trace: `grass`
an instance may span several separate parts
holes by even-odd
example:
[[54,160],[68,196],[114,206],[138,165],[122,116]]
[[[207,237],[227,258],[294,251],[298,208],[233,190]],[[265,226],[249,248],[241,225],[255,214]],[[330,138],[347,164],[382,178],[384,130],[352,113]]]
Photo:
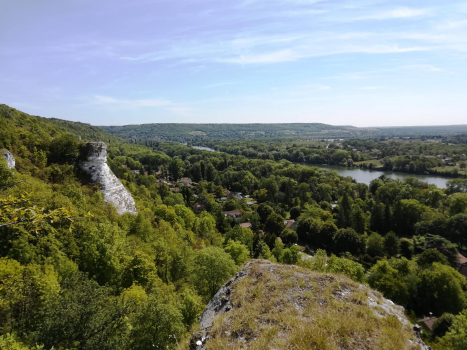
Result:
[[435,170],[439,172],[451,172],[455,169],[457,168],[459,174],[467,175],[467,169],[461,169],[457,166],[446,166],[444,167],[438,167],[432,168]]
[[367,163],[367,164],[371,163],[376,167],[380,167],[382,166],[382,162],[380,160],[376,159],[371,159],[373,160],[369,160],[358,162],[354,162],[354,166],[355,165],[359,166],[358,165]]
[[[256,259],[252,264],[247,276],[234,284],[231,299],[234,306],[230,312],[217,315],[210,333],[212,338],[207,341],[206,348],[210,350],[247,349],[286,349],[303,350],[318,349],[322,350],[359,349],[410,350],[418,349],[418,345],[412,344],[407,339],[416,340],[407,322],[404,326],[397,317],[387,313],[378,305],[383,303],[381,295],[367,287],[354,282],[345,276],[321,274],[293,266],[279,265]],[[376,302],[376,306],[369,306],[369,298]]]

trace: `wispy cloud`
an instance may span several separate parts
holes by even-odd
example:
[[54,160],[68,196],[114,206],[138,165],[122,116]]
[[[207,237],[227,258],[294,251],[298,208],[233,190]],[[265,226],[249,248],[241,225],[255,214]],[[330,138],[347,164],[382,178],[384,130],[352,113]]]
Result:
[[96,103],[104,105],[108,105],[117,106],[121,108],[125,108],[132,109],[144,107],[159,107],[176,106],[173,102],[168,100],[152,99],[140,99],[136,100],[116,99],[112,97],[96,95],[94,97]]
[[118,99],[108,96],[94,95],[94,102],[100,105],[104,105],[114,107],[121,109],[125,109],[136,110],[142,108],[161,108],[170,112],[177,115],[184,116],[190,116],[191,109],[186,107],[181,106],[177,104],[172,101],[163,99],[135,99],[131,100],[125,99]]
[[214,88],[224,86],[235,85],[239,83],[235,82],[223,82],[221,83],[216,83],[207,85],[206,88]]
[[429,9],[416,9],[404,7],[402,8],[398,8],[386,11],[376,12],[358,17],[352,18],[349,20],[380,20],[395,19],[410,18],[426,16],[431,14],[433,12]]
[[420,64],[416,65],[407,65],[400,68],[408,70],[414,70],[432,72],[441,72],[444,70],[442,69],[437,67],[429,64]]

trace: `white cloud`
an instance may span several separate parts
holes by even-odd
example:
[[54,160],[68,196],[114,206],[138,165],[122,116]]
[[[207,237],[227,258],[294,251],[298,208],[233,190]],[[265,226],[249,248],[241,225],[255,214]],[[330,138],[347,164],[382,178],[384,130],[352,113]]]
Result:
[[416,70],[432,72],[440,72],[444,70],[442,69],[429,64],[421,64],[419,65],[409,65],[401,67],[401,68],[411,70]]
[[211,84],[206,86],[206,88],[214,88],[222,86],[235,85],[239,83],[236,82],[225,82],[221,83],[217,83]]
[[174,114],[182,116],[191,116],[190,111],[191,109],[186,107],[180,106],[173,102],[169,100],[159,99],[136,99],[132,100],[124,99],[117,99],[108,96],[94,95],[94,102],[98,104],[116,107],[120,109],[137,109],[146,107],[161,108]]
[[144,107],[166,107],[176,105],[172,102],[167,100],[151,99],[126,100],[121,100],[106,96],[95,95],[94,97],[96,103],[104,105],[110,105],[117,106],[123,108],[134,109]]
[[382,20],[391,19],[410,18],[426,16],[431,14],[431,10],[427,9],[418,9],[406,8],[404,7],[386,11],[378,12],[354,18],[353,20]]
[[383,88],[380,86],[370,86],[368,87],[363,87],[360,89],[365,90],[378,90]]
[[242,55],[235,57],[227,58],[218,60],[221,62],[233,63],[244,64],[272,63],[283,62],[294,61],[300,58],[300,54],[290,49],[266,53],[247,55]]

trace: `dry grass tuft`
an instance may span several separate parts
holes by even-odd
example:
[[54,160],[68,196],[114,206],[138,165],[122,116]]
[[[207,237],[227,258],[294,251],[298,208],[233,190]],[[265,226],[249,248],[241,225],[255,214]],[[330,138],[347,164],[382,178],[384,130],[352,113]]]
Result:
[[212,350],[243,349],[283,349],[310,350],[365,349],[406,350],[419,349],[408,323],[386,311],[387,307],[379,307],[381,303],[388,303],[377,293],[368,288],[357,283],[344,276],[322,274],[294,266],[278,265],[261,260],[252,261],[247,276],[233,284],[231,299],[234,308],[229,312],[217,315],[210,331],[210,338],[206,344],[206,349]]

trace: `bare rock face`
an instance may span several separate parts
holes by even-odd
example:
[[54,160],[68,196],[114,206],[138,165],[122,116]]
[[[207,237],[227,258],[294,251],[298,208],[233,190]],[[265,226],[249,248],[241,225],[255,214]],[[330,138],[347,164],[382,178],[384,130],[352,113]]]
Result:
[[104,142],[89,142],[85,147],[81,154],[80,167],[82,171],[89,175],[92,182],[98,182],[101,186],[100,192],[104,195],[104,201],[115,206],[119,214],[130,213],[137,214],[134,200],[129,192],[114,174],[106,163],[107,147]]
[[8,168],[10,169],[14,169],[15,167],[15,159],[12,154],[8,150],[4,149],[2,150],[1,151],[2,155],[5,160],[6,160]]

